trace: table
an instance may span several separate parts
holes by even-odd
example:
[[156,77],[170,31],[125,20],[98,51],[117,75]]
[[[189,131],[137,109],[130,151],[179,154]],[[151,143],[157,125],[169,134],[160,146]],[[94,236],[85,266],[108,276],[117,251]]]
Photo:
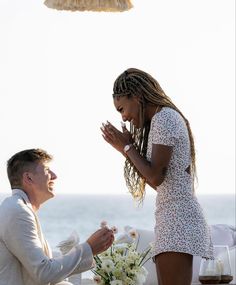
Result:
[[[93,285],[95,284],[92,279],[89,279],[85,278],[87,279],[82,279],[82,281],[81,285]],[[224,283],[219,284],[222,285],[236,285],[235,283],[226,283],[228,284]],[[198,283],[192,283],[192,285],[202,285],[204,284]],[[209,285],[217,285],[215,284],[206,284]]]

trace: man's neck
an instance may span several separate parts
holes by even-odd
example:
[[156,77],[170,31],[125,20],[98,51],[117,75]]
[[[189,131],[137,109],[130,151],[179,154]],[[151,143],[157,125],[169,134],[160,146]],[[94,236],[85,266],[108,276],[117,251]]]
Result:
[[38,197],[32,193],[26,193],[28,197],[34,211],[35,212],[37,212],[39,210],[41,203],[39,201]]
[[33,190],[34,189],[24,189],[21,187],[22,188],[17,188],[23,191],[27,196],[34,212],[37,212],[40,207],[41,204],[39,200],[39,197],[36,196]]

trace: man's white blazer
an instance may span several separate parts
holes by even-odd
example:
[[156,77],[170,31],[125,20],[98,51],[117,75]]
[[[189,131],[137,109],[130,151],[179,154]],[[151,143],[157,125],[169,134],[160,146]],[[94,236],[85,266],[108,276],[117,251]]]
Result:
[[33,210],[27,195],[21,189],[14,189],[11,197],[5,199],[0,206],[0,285],[51,285],[60,282],[69,276],[78,273],[88,270],[93,266],[93,257],[91,248],[87,242],[78,245],[72,248],[66,255],[55,258],[52,258],[51,249],[43,236],[39,221]]

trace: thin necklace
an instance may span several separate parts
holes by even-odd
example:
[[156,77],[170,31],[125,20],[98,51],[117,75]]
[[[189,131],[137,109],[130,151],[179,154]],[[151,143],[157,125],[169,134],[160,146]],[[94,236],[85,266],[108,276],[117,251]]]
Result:
[[161,106],[157,106],[157,107],[154,114],[155,114],[161,111],[162,107]]

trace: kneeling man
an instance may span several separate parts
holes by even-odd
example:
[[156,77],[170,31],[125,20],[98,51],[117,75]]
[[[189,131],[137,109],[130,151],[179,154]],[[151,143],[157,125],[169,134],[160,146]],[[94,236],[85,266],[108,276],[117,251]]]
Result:
[[37,211],[43,203],[54,196],[54,182],[57,177],[55,173],[50,169],[49,164],[52,158],[46,151],[39,149],[29,149],[17,153],[8,160],[7,167],[7,171],[12,190],[12,196],[5,199],[0,206],[0,285],[35,285],[70,284],[72,283],[63,282],[68,276],[88,270],[93,266],[93,256],[98,254],[110,247],[114,239],[112,231],[107,228],[100,229],[90,236],[85,243],[76,245],[65,255],[55,258],[52,257],[51,250],[43,235],[37,215]]

